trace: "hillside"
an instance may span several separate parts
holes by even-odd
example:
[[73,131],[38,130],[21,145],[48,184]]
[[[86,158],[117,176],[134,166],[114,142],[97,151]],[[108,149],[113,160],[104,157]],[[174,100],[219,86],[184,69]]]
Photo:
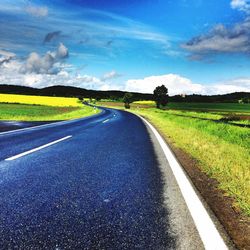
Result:
[[[113,99],[115,100],[123,98],[123,97],[126,92],[124,91],[117,91],[113,90],[109,91],[87,90],[87,89],[68,86],[53,86],[39,89],[37,88],[26,87],[22,86],[6,85],[0,85],[0,93],[17,94],[35,95],[48,96],[71,97],[83,97],[87,98],[108,99]],[[151,94],[133,93],[135,99],[142,100],[149,100],[153,99]]]
[[[87,89],[68,86],[53,86],[39,89],[30,87],[10,85],[0,85],[0,93],[17,94],[36,95],[47,96],[70,97],[80,97],[100,99],[109,99],[118,100],[124,97],[125,91],[120,91],[112,90],[108,91],[88,90]],[[186,95],[185,98],[179,95],[169,97],[170,102],[205,102],[209,103],[218,102],[231,102],[229,103],[236,102],[242,98],[246,98],[250,99],[250,92],[237,92],[228,94],[220,95],[210,95],[212,96],[204,95]],[[133,93],[135,100],[152,100],[153,98],[152,94]]]

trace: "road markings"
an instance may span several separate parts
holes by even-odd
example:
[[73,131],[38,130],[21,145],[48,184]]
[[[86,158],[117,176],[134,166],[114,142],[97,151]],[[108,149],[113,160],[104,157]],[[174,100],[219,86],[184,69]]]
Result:
[[21,157],[32,153],[38,151],[42,149],[50,146],[60,142],[68,139],[72,137],[71,135],[69,136],[67,136],[63,138],[57,140],[41,146],[25,152],[19,154],[8,158],[4,160],[8,161],[11,161]]
[[101,123],[105,123],[109,121],[111,119],[108,119],[104,121]]
[[150,128],[156,137],[162,148],[172,170],[188,208],[193,219],[199,234],[206,250],[224,250],[228,249],[228,248],[219,233],[208,213],[197,195],[194,190],[190,182],[186,176],[182,168],[173,154],[171,150],[164,140],[155,128],[146,120],[140,116],[139,116]]

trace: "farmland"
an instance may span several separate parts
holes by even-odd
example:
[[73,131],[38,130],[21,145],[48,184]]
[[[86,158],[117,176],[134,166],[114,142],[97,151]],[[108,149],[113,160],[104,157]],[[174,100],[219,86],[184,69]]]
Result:
[[[250,113],[250,104],[229,103],[198,103],[194,102],[190,103],[184,102],[170,102],[168,105],[169,110],[170,109],[184,110],[205,111],[214,111],[225,112],[246,113]],[[154,101],[137,101],[132,104],[137,105],[143,105],[146,107],[154,107],[155,105]]]
[[78,118],[92,115],[100,111],[92,107],[81,104],[77,98],[50,97],[38,96],[14,95],[4,94],[0,94],[0,120],[5,120],[28,121],[46,121],[65,120]]
[[41,105],[47,106],[62,107],[81,107],[82,105],[77,98],[54,97],[42,96],[23,95],[7,94],[0,94],[0,103],[15,103],[22,104]]
[[[180,109],[182,102],[179,106],[175,103],[169,105],[167,110],[161,110],[154,108],[153,103],[146,103],[136,103],[131,105],[130,111],[143,116],[153,123],[170,143],[176,147],[182,150],[199,162],[199,167],[201,171],[205,173],[211,178],[216,179],[219,183],[219,188],[235,200],[234,206],[242,211],[245,215],[250,216],[250,171],[249,167],[250,157],[250,129],[247,127],[239,127],[234,124],[230,124],[230,121],[226,122],[216,122],[226,117],[230,117],[236,114],[245,120],[239,120],[234,123],[245,124],[249,124],[248,105],[242,106],[235,104],[228,105],[224,104],[214,104],[207,107],[207,111],[205,111],[205,105],[196,103],[185,104],[187,108]],[[111,107],[123,108],[121,103],[110,103]],[[190,107],[195,107],[196,109],[189,110]],[[211,109],[216,109],[216,111],[211,111]],[[178,110],[174,109],[178,106]]]

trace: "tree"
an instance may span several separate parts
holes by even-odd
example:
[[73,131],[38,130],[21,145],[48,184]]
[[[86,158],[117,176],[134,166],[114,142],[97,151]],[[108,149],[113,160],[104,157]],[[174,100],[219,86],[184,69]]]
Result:
[[124,105],[126,109],[129,109],[130,107],[130,103],[134,102],[133,101],[133,94],[129,93],[125,93],[124,97],[123,98]]
[[79,101],[82,102],[83,102],[83,97],[82,96],[78,96]]
[[244,103],[245,104],[250,103],[250,99],[246,97],[243,97],[242,99],[242,103]]
[[167,105],[168,101],[168,89],[164,86],[166,85],[161,85],[163,86],[159,86],[155,88],[153,95],[153,97],[156,103],[157,108],[160,108],[161,106],[165,107]]

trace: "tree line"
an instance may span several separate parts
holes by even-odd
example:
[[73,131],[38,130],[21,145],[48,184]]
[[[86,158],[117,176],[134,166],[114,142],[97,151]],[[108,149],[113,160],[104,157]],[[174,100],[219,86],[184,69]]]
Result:
[[[167,106],[168,100],[168,89],[164,86],[166,85],[161,85],[156,87],[153,93],[153,100],[155,101],[157,109],[158,108],[163,108]],[[125,93],[125,94],[123,98],[124,106],[127,110],[128,109],[130,108],[130,104],[134,101],[134,97],[132,93]]]

